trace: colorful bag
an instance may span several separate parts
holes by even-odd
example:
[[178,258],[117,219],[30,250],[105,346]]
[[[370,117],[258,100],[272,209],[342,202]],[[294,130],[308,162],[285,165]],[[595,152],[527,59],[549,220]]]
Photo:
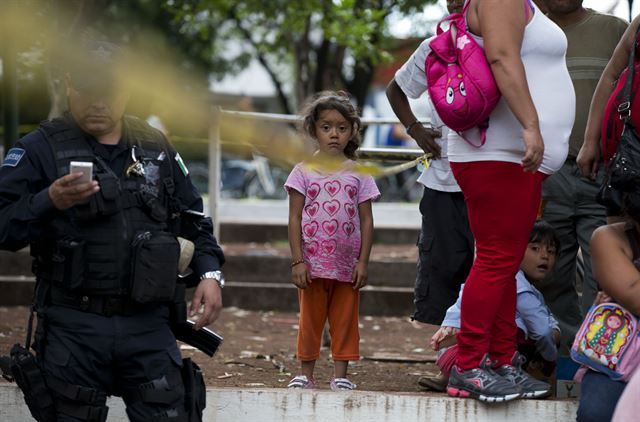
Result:
[[586,316],[576,336],[570,352],[573,360],[594,370],[608,375],[612,380],[628,381],[640,363],[640,336],[637,317],[618,304],[614,303],[603,303],[592,307]]
[[[438,23],[436,36],[430,43],[431,52],[427,56],[425,64],[428,92],[438,114],[446,126],[458,133],[479,126],[481,139],[480,145],[469,144],[478,147],[485,145],[489,116],[497,104],[501,95],[483,49],[468,31],[465,18],[470,2],[466,1],[462,12],[449,15]],[[443,30],[441,26],[445,21],[450,23],[448,30]]]

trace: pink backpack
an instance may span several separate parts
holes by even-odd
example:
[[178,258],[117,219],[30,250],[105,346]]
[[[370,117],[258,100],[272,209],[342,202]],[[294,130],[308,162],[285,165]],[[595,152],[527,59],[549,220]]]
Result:
[[[429,95],[439,116],[447,127],[459,133],[477,126],[480,130],[481,138],[480,146],[467,141],[473,146],[480,147],[485,144],[489,117],[501,96],[484,51],[467,30],[465,18],[469,5],[467,0],[462,12],[449,15],[438,23],[436,36],[430,43],[431,52],[426,57],[425,70]],[[451,22],[449,27],[445,32],[440,26],[445,22]],[[525,7],[528,19],[529,7]]]

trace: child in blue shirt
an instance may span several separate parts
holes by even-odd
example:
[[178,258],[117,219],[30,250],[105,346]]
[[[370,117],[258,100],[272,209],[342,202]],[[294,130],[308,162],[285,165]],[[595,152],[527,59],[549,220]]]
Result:
[[[524,257],[521,263],[520,270],[516,275],[517,290],[516,323],[518,330],[518,351],[530,363],[535,362],[543,368],[543,372],[549,373],[554,369],[558,351],[557,346],[560,339],[560,329],[557,321],[547,306],[542,295],[535,286],[549,275],[553,269],[559,248],[559,241],[554,229],[546,221],[538,220],[532,230]],[[455,336],[460,328],[460,308],[464,285],[463,285],[456,303],[448,309],[441,327],[432,337],[430,343],[431,347],[438,352],[437,364],[443,373],[438,377],[422,377],[419,382],[423,387],[444,391],[451,367],[455,361],[457,350]]]

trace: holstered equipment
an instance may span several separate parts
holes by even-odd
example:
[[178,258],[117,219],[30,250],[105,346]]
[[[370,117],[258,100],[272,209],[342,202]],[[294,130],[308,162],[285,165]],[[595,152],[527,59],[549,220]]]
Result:
[[202,372],[199,366],[189,358],[183,358],[182,375],[185,391],[185,408],[188,415],[188,422],[201,422],[203,410],[206,406],[206,389]]
[[30,412],[34,419],[39,422],[56,422],[56,411],[52,397],[39,366],[38,367],[37,359],[29,349],[29,345],[31,341],[34,310],[32,309],[30,315],[27,330],[27,334],[26,345],[15,344],[10,351],[10,356],[4,356],[1,358],[4,363],[2,366],[3,377],[9,381],[15,381],[22,392]]

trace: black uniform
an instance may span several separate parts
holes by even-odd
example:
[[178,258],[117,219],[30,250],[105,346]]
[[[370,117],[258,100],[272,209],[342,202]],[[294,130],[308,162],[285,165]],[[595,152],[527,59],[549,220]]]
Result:
[[[0,171],[0,248],[14,251],[30,244],[37,281],[37,300],[38,324],[35,347],[39,364],[54,400],[58,421],[105,420],[107,411],[105,403],[107,394],[123,396],[131,420],[187,420],[184,404],[185,392],[180,370],[182,360],[169,324],[169,305],[173,300],[179,250],[176,234],[180,232],[180,210],[202,211],[202,199],[194,187],[180,158],[161,133],[134,117],[123,117],[123,136],[119,144],[111,146],[101,144],[92,136],[85,133],[68,116],[42,124],[37,130],[25,136],[9,151]],[[48,196],[48,187],[58,178],[68,173],[70,161],[90,161],[94,163],[94,176],[101,189],[87,201],[64,211],[56,210]],[[225,257],[213,236],[211,219],[204,218],[193,236],[196,251],[191,266],[196,275],[220,269]]]

